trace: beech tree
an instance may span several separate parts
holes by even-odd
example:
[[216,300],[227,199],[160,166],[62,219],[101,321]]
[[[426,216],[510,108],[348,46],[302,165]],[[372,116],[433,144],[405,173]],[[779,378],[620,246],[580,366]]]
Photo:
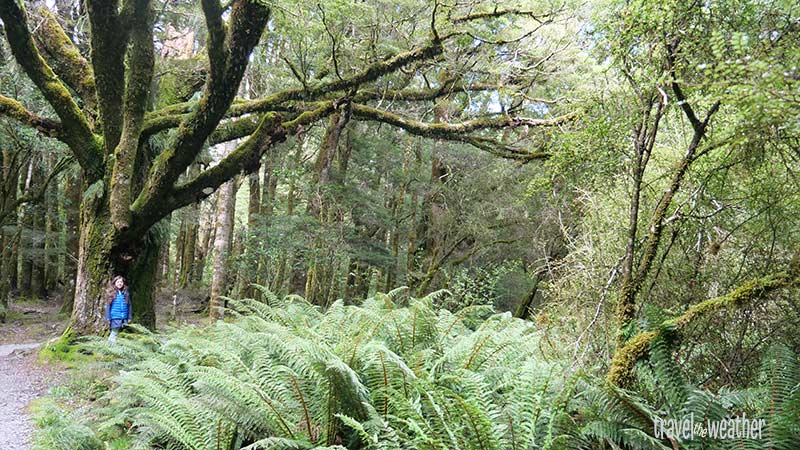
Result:
[[[79,257],[70,330],[81,335],[103,329],[103,292],[114,274],[126,275],[133,287],[134,310],[140,323],[154,326],[153,283],[158,264],[158,223],[171,212],[204,199],[237,174],[254,172],[276,144],[345,109],[354,120],[379,121],[419,136],[464,142],[502,157],[527,161],[548,157],[544,148],[531,149],[530,141],[499,140],[492,130],[557,126],[575,117],[571,114],[555,115],[557,107],[529,108],[536,100],[524,93],[532,87],[531,80],[511,79],[501,80],[490,71],[455,72],[430,67],[445,67],[461,55],[493,47],[495,62],[520,60],[520,53],[507,51],[553,19],[555,11],[534,11],[511,4],[484,9],[479,3],[447,8],[435,2],[428,11],[416,4],[417,15],[407,22],[413,31],[402,48],[379,49],[369,54],[348,54],[336,37],[346,36],[337,30],[321,4],[314,16],[329,34],[327,68],[297,66],[284,57],[296,80],[252,101],[236,99],[250,56],[268,25],[271,30],[285,22],[275,21],[269,3],[251,0],[234,0],[223,5],[217,0],[200,1],[206,29],[205,83],[198,98],[148,112],[154,77],[156,2],[145,0],[104,1],[90,0],[85,3],[90,26],[88,55],[84,55],[45,8],[37,11],[37,27],[30,26],[26,8],[16,0],[1,0],[0,7],[6,38],[16,61],[52,108],[55,118],[33,114],[17,99],[0,96],[1,113],[67,145],[81,169],[84,185],[81,204]],[[498,112],[446,122],[434,121],[404,104],[427,101],[456,92],[495,92]],[[233,141],[239,144],[218,163],[189,177],[182,177],[204,146]],[[169,131],[168,144],[155,155],[149,142],[154,135]],[[481,38],[480,29],[503,37],[503,29],[518,31],[514,38]],[[523,18],[525,25],[511,27],[511,18]],[[390,84],[385,77],[395,74]]]

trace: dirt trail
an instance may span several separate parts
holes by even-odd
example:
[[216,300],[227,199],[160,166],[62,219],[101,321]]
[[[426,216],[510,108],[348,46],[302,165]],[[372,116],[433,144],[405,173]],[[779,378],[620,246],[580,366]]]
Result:
[[0,345],[0,449],[7,450],[25,450],[30,448],[31,443],[32,425],[27,408],[30,401],[42,395],[47,390],[47,371],[36,363],[35,344]]

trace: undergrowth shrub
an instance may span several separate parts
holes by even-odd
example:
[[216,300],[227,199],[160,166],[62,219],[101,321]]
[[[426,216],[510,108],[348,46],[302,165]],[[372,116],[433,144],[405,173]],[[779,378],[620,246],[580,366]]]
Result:
[[[691,385],[675,367],[667,342],[654,345],[650,365],[640,369],[642,382],[635,393],[614,388],[586,372],[569,370],[569,364],[545,349],[543,336],[532,323],[492,312],[490,306],[474,305],[455,312],[433,306],[445,292],[435,292],[421,299],[407,298],[400,289],[370,298],[358,306],[336,302],[324,311],[297,296],[279,298],[262,288],[265,302],[229,300],[227,319],[204,328],[187,327],[165,337],[138,327],[111,346],[97,338],[83,345],[81,350],[94,352],[102,370],[118,371],[113,384],[75,424],[91,430],[91,437],[112,448],[197,449],[483,449],[630,449],[729,448],[724,440],[708,444],[656,438],[653,429],[654,418],[695,412],[700,417],[724,417],[726,412],[745,411],[772,419],[766,442],[739,441],[734,448],[777,448],[797,437],[798,374],[795,354],[777,351],[771,363],[765,361],[765,382],[751,391],[723,392],[714,395]],[[41,434],[46,435],[52,427],[45,423]]]

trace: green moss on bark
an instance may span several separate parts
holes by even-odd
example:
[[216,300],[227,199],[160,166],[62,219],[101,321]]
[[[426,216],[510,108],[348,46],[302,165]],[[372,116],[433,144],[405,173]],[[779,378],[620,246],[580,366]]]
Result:
[[634,371],[636,362],[646,357],[649,353],[650,344],[658,336],[658,332],[654,331],[649,331],[638,334],[631,339],[620,349],[614,355],[607,377],[608,382],[614,385],[622,387],[630,386],[634,380],[635,376]]
[[637,361],[644,359],[649,355],[650,345],[656,337],[669,333],[671,337],[679,341],[683,331],[690,323],[714,312],[741,307],[761,298],[768,293],[774,290],[787,287],[797,279],[798,272],[793,267],[790,271],[772,274],[746,282],[732,291],[725,295],[704,301],[692,306],[683,314],[675,318],[662,322],[657,330],[642,332],[629,339],[618,349],[613,358],[607,376],[607,382],[622,387],[629,387],[635,379],[635,366]]

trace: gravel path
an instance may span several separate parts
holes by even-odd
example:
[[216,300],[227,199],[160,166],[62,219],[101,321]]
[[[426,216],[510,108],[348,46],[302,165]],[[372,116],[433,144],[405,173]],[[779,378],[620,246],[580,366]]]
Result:
[[31,350],[38,344],[20,344],[18,345],[6,345],[0,346],[0,449],[7,450],[26,450],[30,448],[31,442],[32,425],[27,414],[27,406],[31,400],[40,396],[47,389],[46,371],[36,363],[36,352]]

